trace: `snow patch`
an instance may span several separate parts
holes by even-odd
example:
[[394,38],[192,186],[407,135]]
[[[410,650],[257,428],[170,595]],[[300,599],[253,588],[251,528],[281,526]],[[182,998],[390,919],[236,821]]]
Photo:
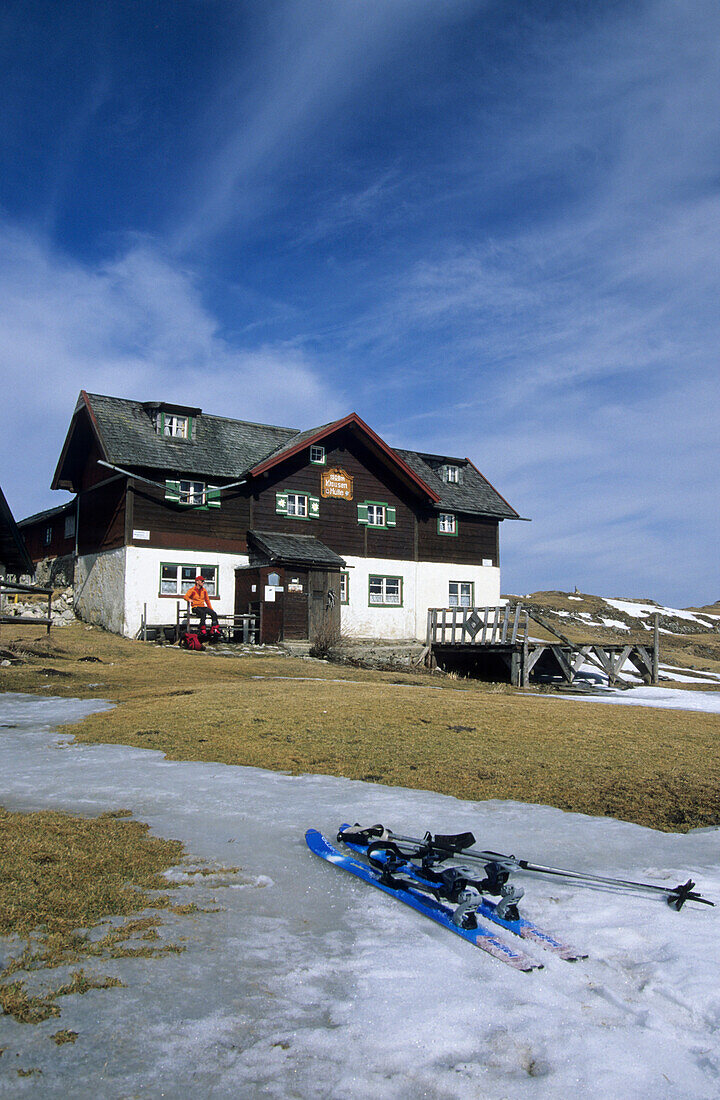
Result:
[[[479,1096],[551,1100],[570,1095],[596,1100],[616,1095],[624,1100],[716,1100],[720,1086],[720,1057],[717,1051],[720,993],[715,977],[720,959],[719,910],[690,904],[679,914],[652,898],[587,890],[525,876],[527,916],[591,953],[588,960],[569,964],[537,949],[546,969],[529,975],[516,972],[386,897],[314,857],[304,845],[304,829],[313,824],[331,837],[342,821],[381,822],[403,833],[473,831],[482,847],[515,853],[536,862],[674,885],[692,875],[705,895],[720,900],[719,829],[707,829],[684,835],[659,833],[627,823],[509,801],[468,802],[426,791],[407,790],[323,776],[296,776],[212,763],[172,762],[153,749],[74,743],[60,753],[51,725],[77,720],[102,704],[0,695],[0,768],[4,777],[3,805],[18,810],[49,808],[91,814],[127,806],[158,835],[180,838],[193,858],[217,867],[240,864],[248,889],[216,889],[211,885],[180,886],[176,893],[216,909],[175,918],[172,933],[185,939],[186,953],[151,960],[115,959],[96,969],[122,978],[125,987],[62,998],[62,1018],[34,1028],[0,1016],[0,1090],[19,1096],[16,1066],[39,1068],[43,1099],[208,1096],[221,1100],[246,1096],[402,1100],[410,1096],[473,1100]],[[61,1026],[81,1036],[72,1050],[47,1040]],[[664,692],[676,701],[695,704],[703,693]],[[638,689],[617,695],[644,697],[664,689]]]

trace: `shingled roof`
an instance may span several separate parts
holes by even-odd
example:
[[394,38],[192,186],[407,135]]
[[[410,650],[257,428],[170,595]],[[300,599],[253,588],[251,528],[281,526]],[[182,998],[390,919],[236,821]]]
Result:
[[251,559],[253,564],[281,561],[285,563],[312,566],[332,566],[336,568],[344,568],[346,561],[315,536],[256,531],[247,532],[251,548],[254,552]]
[[[435,510],[482,515],[491,515],[499,518],[520,519],[519,515],[469,460],[396,449],[397,454],[439,495],[440,501],[435,506]],[[462,479],[460,483],[449,483],[443,480],[441,468],[447,465],[455,465],[460,469]]]
[[[514,519],[521,518],[469,460],[388,447],[355,413],[334,422],[307,430],[245,422],[194,410],[193,438],[186,439],[158,435],[153,420],[153,410],[165,406],[83,392],[78,402],[73,423],[84,409],[90,417],[107,462],[123,468],[148,468],[194,476],[236,480],[263,472],[300,450],[307,441],[321,439],[339,428],[349,426],[362,433],[378,453],[395,465],[401,476],[437,510]],[[441,466],[455,464],[461,469],[461,483],[448,483],[442,478]],[[61,470],[73,430],[72,425],[54,480],[55,487],[67,487],[61,480]]]
[[170,438],[158,435],[147,407],[141,402],[87,393],[87,401],[108,461],[116,465],[165,469],[182,473],[234,478],[242,477],[247,471],[298,434],[297,429],[246,422],[204,413],[196,418],[193,439]]

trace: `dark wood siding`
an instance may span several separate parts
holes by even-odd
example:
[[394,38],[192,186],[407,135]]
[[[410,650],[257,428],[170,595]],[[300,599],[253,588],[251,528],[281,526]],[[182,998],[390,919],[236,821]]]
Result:
[[483,560],[491,560],[494,566],[498,565],[498,540],[499,521],[460,514],[456,515],[458,532],[457,536],[437,534],[438,514],[434,512],[429,515],[425,514],[418,522],[418,558],[425,561],[470,564],[481,565]]
[[124,478],[113,478],[105,484],[96,487],[80,494],[78,551],[81,555],[119,547],[125,543],[125,519],[126,485]]
[[[270,473],[255,498],[253,527],[258,530],[290,532],[313,535],[341,555],[381,557],[396,559],[412,559],[414,555],[414,504],[407,489],[362,443],[348,432],[328,439],[326,446],[327,461],[325,467],[310,464],[308,452],[304,451]],[[321,497],[319,520],[291,519],[276,513],[276,491],[286,491],[311,494],[320,497],[321,472],[330,467],[339,467],[354,478],[352,501]],[[366,500],[384,503],[396,509],[396,527],[385,530],[369,528],[358,523],[358,503]]]
[[[33,562],[37,562],[46,558],[52,558],[72,554],[75,547],[75,539],[74,534],[66,538],[64,534],[66,514],[61,514],[46,518],[25,526],[20,529],[30,557]],[[50,528],[50,543],[46,542],[46,531]]]
[[[222,494],[220,508],[190,508],[166,501],[163,490],[142,482],[135,482],[131,490],[133,498],[132,513],[132,528],[150,532],[150,539],[134,540],[134,544],[169,549],[209,550],[242,553],[247,551],[247,532],[251,524],[251,504],[247,492],[241,487],[233,488]],[[147,473],[152,480],[165,481],[160,471]],[[132,530],[128,533],[132,540]]]

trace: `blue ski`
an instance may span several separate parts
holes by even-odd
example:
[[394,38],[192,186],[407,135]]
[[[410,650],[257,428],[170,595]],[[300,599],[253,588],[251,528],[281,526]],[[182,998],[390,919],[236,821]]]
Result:
[[[485,918],[519,937],[555,953],[564,960],[571,961],[587,958],[586,954],[577,951],[567,944],[559,940],[552,934],[540,928],[521,916],[516,920],[509,920],[497,915],[497,904],[483,896],[475,911],[477,916]],[[408,860],[401,870],[411,878],[416,878],[419,883],[423,882],[421,870]],[[366,847],[349,841],[342,841],[348,848],[360,854],[365,854]],[[376,858],[383,859],[382,851],[376,853]],[[340,828],[341,834],[348,826],[343,824]],[[458,853],[457,861],[461,862],[462,854]]]
[[452,908],[421,892],[411,889],[398,889],[381,882],[381,872],[338,850],[318,830],[310,829],[306,832],[306,842],[312,852],[402,902],[500,960],[519,970],[526,971],[542,968],[542,964],[502,940],[489,930],[483,928],[465,929],[454,923]]

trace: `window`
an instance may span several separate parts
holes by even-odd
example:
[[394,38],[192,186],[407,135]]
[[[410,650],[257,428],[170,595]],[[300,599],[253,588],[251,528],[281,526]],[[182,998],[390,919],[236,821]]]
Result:
[[64,522],[64,538],[67,539],[75,536],[75,523],[76,519],[74,511],[73,513],[66,514]]
[[165,413],[162,413],[160,420],[162,435],[169,437],[182,438],[186,439],[189,438],[189,420],[188,416]]
[[180,504],[194,504],[201,505],[206,503],[206,487],[204,482],[180,480],[179,484],[180,490]]
[[216,597],[218,593],[217,577],[218,567],[214,565],[203,564],[199,565],[162,563],[160,573],[160,595],[182,596],[194,583],[198,575],[203,576],[206,588],[210,597]]
[[448,535],[456,535],[457,533],[456,515],[448,513],[440,513],[438,519],[438,533]]
[[369,604],[376,606],[400,606],[402,602],[402,577],[374,576],[370,575],[369,580]]
[[219,487],[208,485],[204,482],[187,479],[176,481],[166,480],[165,499],[186,506],[191,506],[207,508],[214,507],[219,508],[221,504],[220,497],[221,491]]
[[460,483],[461,480],[459,467],[455,465],[446,465],[444,468],[444,479],[447,483],[456,484]]
[[473,582],[449,582],[449,607],[472,607],[474,602]]
[[287,508],[286,513],[288,516],[307,517],[308,511],[308,500],[306,495],[287,493]]
[[358,523],[371,527],[384,529],[396,526],[396,508],[390,506],[383,502],[366,501],[358,504]]
[[320,498],[308,494],[283,491],[276,493],[276,513],[298,519],[319,519]]
[[44,534],[44,545],[49,546],[52,541],[52,526],[46,526]]
[[324,446],[312,445],[310,448],[310,462],[313,464],[317,464],[326,465],[326,454]]
[[349,604],[349,572],[341,572],[340,577],[340,604]]

